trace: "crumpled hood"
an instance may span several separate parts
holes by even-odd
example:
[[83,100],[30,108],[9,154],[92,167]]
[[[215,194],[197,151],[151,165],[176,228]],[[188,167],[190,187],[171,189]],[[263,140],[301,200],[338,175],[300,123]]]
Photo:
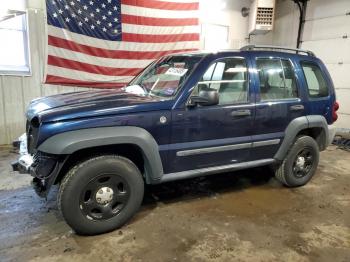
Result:
[[27,119],[30,121],[33,117],[37,116],[40,122],[60,121],[79,118],[99,116],[142,111],[149,111],[156,107],[158,110],[167,109],[169,108],[169,100],[162,101],[157,98],[146,96],[141,96],[125,92],[120,89],[116,90],[109,90],[87,91],[68,93],[44,97],[33,100],[29,105],[26,114]]

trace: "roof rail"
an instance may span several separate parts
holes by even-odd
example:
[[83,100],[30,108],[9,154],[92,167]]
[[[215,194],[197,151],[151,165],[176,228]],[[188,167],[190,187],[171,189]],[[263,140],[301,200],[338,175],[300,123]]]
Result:
[[247,51],[259,49],[263,49],[280,50],[294,51],[297,53],[295,54],[303,53],[307,54],[307,55],[315,57],[315,55],[312,51],[300,49],[285,47],[276,46],[264,45],[246,45],[239,49],[242,51]]

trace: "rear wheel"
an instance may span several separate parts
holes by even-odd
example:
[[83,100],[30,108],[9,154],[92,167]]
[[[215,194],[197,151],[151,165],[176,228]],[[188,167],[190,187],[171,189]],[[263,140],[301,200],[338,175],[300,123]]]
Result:
[[305,185],[313,176],[317,168],[319,160],[319,150],[318,146],[316,142],[312,137],[306,136],[298,137],[294,144],[291,148],[286,157],[282,163],[278,168],[275,173],[276,178],[285,185],[291,187],[295,187]]
[[128,159],[123,157],[112,155],[105,155],[89,159],[77,165],[70,170],[64,178],[60,186],[58,197],[58,205],[67,223],[79,234],[93,235],[107,232],[120,227],[124,224],[136,213],[140,206],[143,198],[144,190],[144,184],[142,176],[137,167]]

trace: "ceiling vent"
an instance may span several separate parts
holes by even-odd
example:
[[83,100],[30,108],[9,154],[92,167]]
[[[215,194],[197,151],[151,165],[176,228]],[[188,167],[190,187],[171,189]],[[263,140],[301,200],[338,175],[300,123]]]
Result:
[[274,22],[275,4],[275,0],[254,0],[251,5],[250,7],[249,20],[249,34],[255,35],[260,34],[265,34],[273,29]]

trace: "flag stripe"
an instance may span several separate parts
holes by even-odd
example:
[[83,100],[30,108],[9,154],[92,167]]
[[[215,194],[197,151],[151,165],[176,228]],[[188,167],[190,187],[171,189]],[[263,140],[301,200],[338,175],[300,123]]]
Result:
[[150,0],[136,0],[138,1],[132,0],[122,0],[122,4],[125,5],[140,7],[169,10],[198,10],[199,3],[198,2],[194,2],[184,3],[160,1]]
[[126,68],[144,68],[151,63],[155,59],[139,59],[141,60],[133,59],[116,59],[108,57],[108,58],[98,56],[94,56],[69,50],[70,49],[61,48],[50,45],[48,48],[48,54],[54,56],[64,58],[68,58],[72,60],[87,63],[91,63],[92,60],[95,65],[111,67]]
[[106,83],[102,83],[90,81],[84,81],[73,79],[62,77],[55,75],[49,75],[49,73],[46,77],[46,83],[62,85],[72,85],[88,87],[95,88],[113,88],[122,87],[126,85],[128,83],[117,82],[119,83],[109,83],[111,82]]
[[162,51],[169,51],[173,50],[176,52],[181,52],[181,50],[189,50],[198,49],[199,41],[191,41],[175,43],[151,43],[153,44],[146,43],[126,42],[112,41],[102,40],[87,36],[71,32],[70,31],[53,26],[48,25],[49,36],[57,37],[61,39],[67,39],[67,41],[72,41],[78,44],[86,45],[106,50],[119,51],[117,50],[126,51],[148,52],[155,51],[155,52]]
[[166,43],[173,42],[192,41],[199,41],[199,34],[175,34],[153,35],[137,34],[123,33],[122,38],[123,41],[133,42],[144,43]]
[[129,76],[112,76],[97,74],[87,72],[83,72],[79,70],[65,68],[51,65],[47,65],[47,68],[48,74],[55,75],[62,77],[84,81],[108,82],[120,82],[127,83],[132,79],[135,77],[131,75]]
[[155,26],[139,25],[127,24],[123,24],[123,34],[127,33],[140,34],[162,35],[171,34],[199,34],[199,27],[197,26],[176,26],[178,27],[170,26]]
[[77,70],[83,71],[85,72],[104,75],[111,76],[126,76],[135,75],[139,73],[142,69],[138,68],[120,68],[101,66],[75,61],[69,59],[61,58],[56,56],[48,55],[48,64],[51,65]]
[[[157,84],[157,88],[162,87],[166,87],[175,86],[179,84],[179,80],[170,80],[166,81],[162,80],[164,81],[158,81]],[[151,89],[153,85],[156,82],[148,82],[146,87]]]
[[196,49],[171,50],[161,51],[135,51],[113,50],[105,49],[101,48],[93,47],[87,45],[79,44],[75,42],[67,40],[52,36],[48,36],[48,41],[49,45],[58,47],[63,48],[77,52],[84,53],[92,56],[108,58],[119,59],[134,59],[136,60],[155,59],[161,56],[176,52],[183,52],[192,51]]
[[131,15],[123,14],[122,17],[122,23],[131,24],[143,25],[158,26],[187,26],[198,25],[199,21],[198,22],[198,18],[184,18],[180,19],[174,18],[160,18],[146,17]]
[[180,11],[174,10],[163,10],[147,8],[138,6],[134,6],[121,4],[121,8],[122,16],[126,14],[127,15],[133,15],[146,17],[161,18],[175,18],[179,19],[186,18],[193,18],[198,17],[198,10],[184,10]]
[[[198,3],[198,0],[161,0],[161,1],[165,2],[169,2],[184,3]],[[123,0],[122,1],[123,3]]]

